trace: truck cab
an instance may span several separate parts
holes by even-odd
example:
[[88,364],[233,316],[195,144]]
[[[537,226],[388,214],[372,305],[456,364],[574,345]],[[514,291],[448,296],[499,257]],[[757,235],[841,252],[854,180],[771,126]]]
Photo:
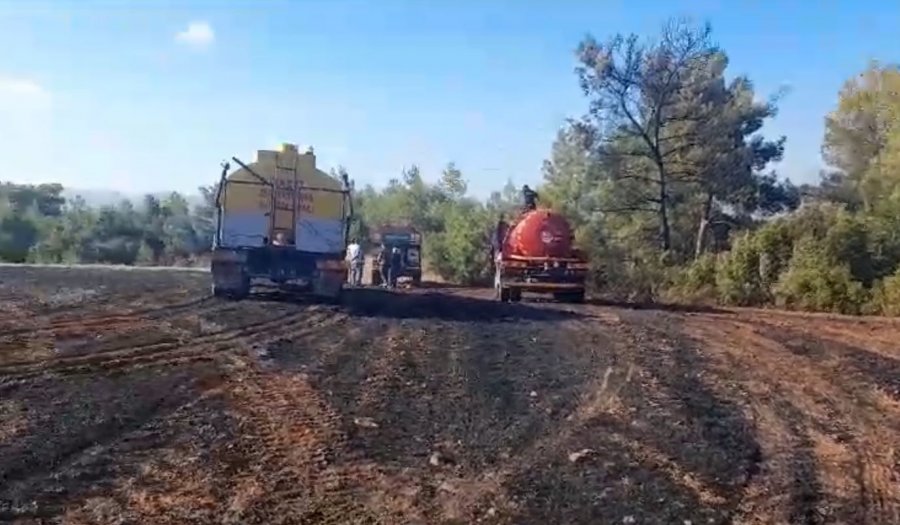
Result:
[[[398,276],[408,278],[413,286],[421,285],[422,265],[422,236],[416,229],[409,226],[383,226],[375,231],[372,237],[372,242],[384,248],[383,252],[389,254],[394,247],[399,248],[402,258],[402,268]],[[378,264],[374,264],[371,278],[374,285],[381,284],[382,280],[381,269]]]

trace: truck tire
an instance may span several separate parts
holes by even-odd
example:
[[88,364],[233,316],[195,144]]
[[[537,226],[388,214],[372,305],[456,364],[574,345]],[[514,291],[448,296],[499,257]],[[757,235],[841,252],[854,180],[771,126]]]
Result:
[[249,277],[244,276],[241,281],[239,285],[236,289],[232,290],[230,294],[234,300],[242,300],[247,298],[250,294],[251,289],[251,285]]
[[251,285],[249,277],[244,276],[236,286],[228,287],[213,282],[211,286],[211,292],[214,297],[235,300],[241,300],[247,298],[250,293]]
[[520,302],[522,298],[522,290],[518,288],[511,288],[510,290],[509,288],[510,300],[512,302]]
[[340,304],[344,291],[344,280],[341,275],[334,273],[322,273],[314,278],[311,283],[311,287],[312,295],[319,301],[328,304]]
[[577,291],[557,292],[553,294],[555,300],[562,302],[571,303],[583,303],[585,299],[585,290],[579,290]]

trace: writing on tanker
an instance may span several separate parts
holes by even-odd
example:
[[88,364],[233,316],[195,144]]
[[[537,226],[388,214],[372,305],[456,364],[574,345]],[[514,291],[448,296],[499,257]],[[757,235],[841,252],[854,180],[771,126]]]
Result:
[[259,204],[260,208],[266,208],[270,206],[270,195],[274,194],[275,202],[275,206],[279,208],[292,208],[292,197],[296,203],[296,208],[298,212],[312,213],[314,197],[311,190],[305,190],[301,182],[295,186],[294,181],[282,179],[275,179],[274,184],[274,191],[267,188],[260,189],[258,194]]

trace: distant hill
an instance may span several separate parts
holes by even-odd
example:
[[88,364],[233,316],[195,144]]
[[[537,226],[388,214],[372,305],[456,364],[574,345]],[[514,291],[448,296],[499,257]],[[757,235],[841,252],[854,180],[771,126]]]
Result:
[[[128,194],[113,190],[93,189],[65,188],[62,193],[67,200],[80,196],[84,199],[89,206],[97,207],[117,204],[126,199],[138,206],[142,201],[145,195],[140,193]],[[198,194],[184,195],[189,204],[193,206],[200,204],[203,198]],[[160,199],[165,198],[171,192],[155,192],[151,194]]]

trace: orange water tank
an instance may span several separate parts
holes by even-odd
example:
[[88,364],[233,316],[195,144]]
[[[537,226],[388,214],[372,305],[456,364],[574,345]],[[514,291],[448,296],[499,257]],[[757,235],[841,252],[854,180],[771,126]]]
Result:
[[572,242],[573,234],[569,223],[563,216],[546,209],[538,209],[525,213],[512,228],[507,236],[504,248],[507,253],[517,255],[529,257],[570,257],[572,253]]

